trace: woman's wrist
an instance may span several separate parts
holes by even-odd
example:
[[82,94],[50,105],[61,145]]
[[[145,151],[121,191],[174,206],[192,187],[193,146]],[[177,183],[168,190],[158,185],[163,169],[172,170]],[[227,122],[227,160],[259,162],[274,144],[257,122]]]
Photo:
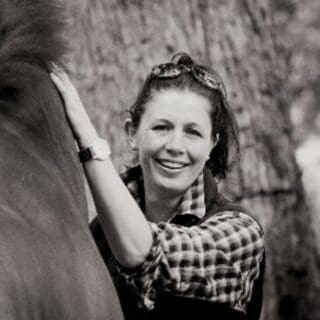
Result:
[[81,133],[77,134],[77,141],[80,148],[81,149],[85,149],[89,147],[95,139],[96,140],[99,136],[99,135],[95,128],[92,126],[81,130]]

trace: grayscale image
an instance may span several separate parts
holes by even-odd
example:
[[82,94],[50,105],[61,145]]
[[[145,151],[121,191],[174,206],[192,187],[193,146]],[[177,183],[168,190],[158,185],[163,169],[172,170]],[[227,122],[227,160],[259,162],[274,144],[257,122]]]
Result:
[[226,320],[320,320],[320,202],[316,192],[320,186],[320,114],[319,110],[320,52],[320,2],[289,0],[232,0],[220,1],[198,0],[0,0],[0,320],[190,320],[201,319]]

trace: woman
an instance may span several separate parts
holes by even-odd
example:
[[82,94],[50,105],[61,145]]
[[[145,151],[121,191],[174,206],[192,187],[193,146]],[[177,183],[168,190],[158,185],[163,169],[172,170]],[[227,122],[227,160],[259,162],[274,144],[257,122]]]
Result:
[[[52,74],[52,78],[64,98],[66,111],[76,138],[81,149],[80,154],[96,205],[99,219],[95,226],[94,234],[99,237],[100,224],[104,234],[98,245],[113,275],[127,319],[158,319],[173,318],[190,319],[195,317],[223,319],[258,319],[261,307],[262,264],[264,251],[263,232],[257,222],[240,208],[230,203],[218,193],[215,179],[224,179],[230,166],[231,149],[238,153],[238,143],[236,123],[228,106],[225,88],[221,79],[213,70],[196,64],[187,54],[179,53],[168,63],[154,67],[147,78],[135,103],[129,111],[130,116],[124,124],[131,148],[136,151],[139,165],[129,170],[121,180],[109,158],[110,152],[106,141],[100,139],[85,110],[76,91],[64,73]],[[112,254],[107,253],[110,245]],[[107,246],[103,236],[107,237]]]

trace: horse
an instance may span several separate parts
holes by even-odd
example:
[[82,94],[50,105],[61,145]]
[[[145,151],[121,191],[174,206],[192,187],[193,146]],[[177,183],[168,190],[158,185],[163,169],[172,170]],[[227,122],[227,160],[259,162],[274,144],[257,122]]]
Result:
[[49,75],[53,63],[61,64],[67,46],[62,36],[65,30],[64,8],[55,0],[0,0],[0,212],[0,320],[37,320],[48,319],[71,320],[98,319],[121,320],[123,316],[117,295],[110,276],[91,235],[88,225],[88,214],[82,170],[78,160],[76,146],[63,109],[63,102]]

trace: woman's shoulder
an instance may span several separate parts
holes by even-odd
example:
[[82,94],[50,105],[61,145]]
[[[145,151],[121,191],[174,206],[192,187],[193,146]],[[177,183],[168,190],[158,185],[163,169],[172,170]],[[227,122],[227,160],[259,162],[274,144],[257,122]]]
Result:
[[247,218],[247,220],[253,220],[259,224],[257,220],[254,216],[248,209],[241,205],[229,199],[224,195],[218,191],[217,183],[209,170],[205,170],[204,178],[205,187],[206,213],[204,217],[202,218],[201,223],[204,222],[214,216],[228,215],[229,217],[232,216],[236,218],[241,216],[243,218]]
[[247,209],[241,205],[233,201],[232,201],[225,196],[216,189],[215,193],[214,193],[210,190],[210,186],[207,185],[205,190],[206,202],[206,213],[203,219],[204,220],[206,220],[212,216],[224,212],[233,212],[235,215],[241,212],[242,213],[246,214],[251,215]]

